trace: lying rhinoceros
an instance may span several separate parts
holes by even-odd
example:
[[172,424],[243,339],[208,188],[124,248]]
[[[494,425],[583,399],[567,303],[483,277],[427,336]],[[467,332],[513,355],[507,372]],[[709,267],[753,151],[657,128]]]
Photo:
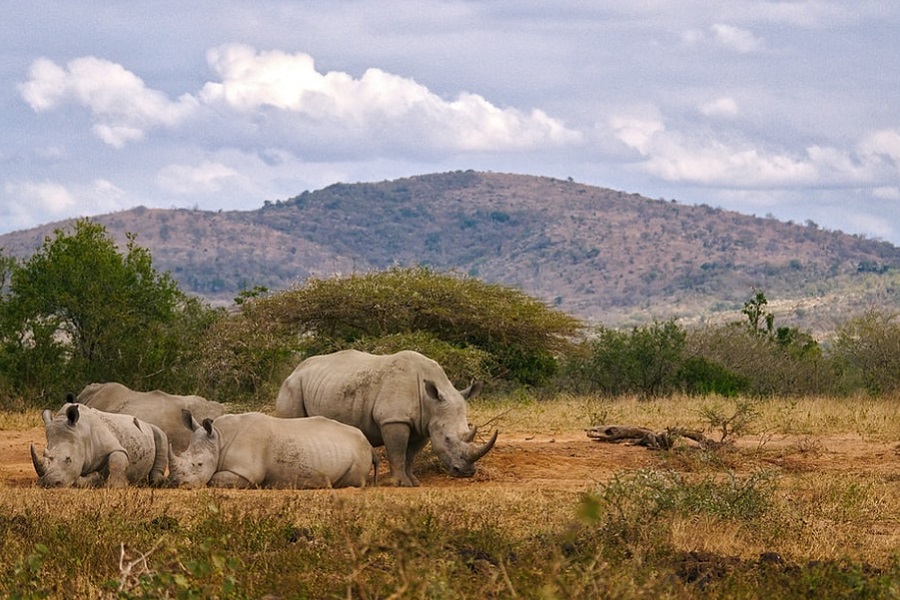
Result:
[[331,354],[312,357],[302,362],[284,382],[277,396],[275,414],[280,417],[324,416],[360,428],[374,447],[384,445],[394,480],[402,486],[414,486],[419,484],[412,471],[414,457],[428,441],[452,476],[469,477],[475,473],[475,462],[491,450],[497,438],[497,432],[482,446],[473,443],[476,431],[467,424],[466,401],[481,391],[479,382],[460,392],[455,389],[438,363],[416,352],[406,351],[384,356],[373,355],[353,350],[346,350]]
[[55,416],[50,410],[43,411],[42,417],[46,430],[47,446],[41,458],[32,443],[31,454],[39,484],[44,487],[97,486],[121,487],[129,484],[159,484],[164,482],[167,463],[167,437],[162,430],[133,416],[103,412],[78,404],[66,403]]
[[228,487],[333,488],[365,485],[370,468],[374,466],[377,480],[377,457],[363,434],[357,429],[322,417],[295,419],[282,419],[259,413],[228,414],[213,420],[205,419],[201,425],[185,410],[183,423],[193,431],[189,448],[179,456],[170,451],[169,460],[170,471],[169,480],[172,485],[198,488],[205,485]]
[[141,392],[133,390],[119,383],[93,383],[86,386],[74,401],[102,411],[132,415],[143,421],[156,425],[164,431],[177,452],[181,452],[186,449],[190,440],[190,431],[182,425],[182,410],[188,410],[199,420],[207,418],[214,419],[227,411],[223,404],[194,395],[184,396],[158,391]]

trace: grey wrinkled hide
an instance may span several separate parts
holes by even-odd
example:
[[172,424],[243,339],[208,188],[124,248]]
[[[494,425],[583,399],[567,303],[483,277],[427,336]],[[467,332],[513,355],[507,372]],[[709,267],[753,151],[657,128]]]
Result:
[[413,459],[428,441],[452,476],[469,477],[475,473],[475,462],[493,447],[498,432],[483,446],[473,444],[475,431],[468,426],[466,400],[480,392],[480,382],[461,392],[455,389],[438,363],[416,352],[404,351],[392,355],[380,356],[347,349],[332,354],[312,357],[302,362],[284,382],[277,396],[275,414],[280,417],[324,416],[359,428],[374,447],[384,445],[395,483],[406,486],[419,485],[412,471]]
[[224,405],[195,395],[181,396],[159,391],[142,392],[133,390],[119,383],[92,383],[85,387],[75,401],[101,411],[133,415],[146,422],[156,425],[166,433],[176,452],[183,452],[188,446],[192,432],[182,424],[182,410],[188,410],[200,421],[207,418],[214,419],[224,414],[226,410]]
[[167,436],[159,428],[129,415],[108,413],[78,404],[66,403],[55,415],[48,409],[42,413],[48,445],[41,457],[31,445],[33,464],[39,477],[38,482],[42,487],[98,486],[121,487],[130,484],[146,485],[164,483],[167,464]]
[[370,469],[376,464],[376,457],[370,444],[358,429],[321,417],[294,419],[282,419],[259,413],[229,414],[200,424],[185,412],[185,428],[190,427],[192,438],[188,449],[181,455],[170,454],[170,483],[175,486],[200,487],[207,485],[226,487],[327,488],[365,486]]

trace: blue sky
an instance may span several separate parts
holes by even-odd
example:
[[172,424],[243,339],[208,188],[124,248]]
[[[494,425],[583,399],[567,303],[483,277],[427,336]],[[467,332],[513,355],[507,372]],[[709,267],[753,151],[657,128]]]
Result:
[[0,234],[70,217],[112,212],[137,206],[248,210],[337,182],[378,181],[426,173],[468,169],[552,176],[686,203],[708,205],[900,242],[900,3],[880,1],[629,1],[559,0],[553,3],[522,1],[275,1],[19,2],[0,0]]

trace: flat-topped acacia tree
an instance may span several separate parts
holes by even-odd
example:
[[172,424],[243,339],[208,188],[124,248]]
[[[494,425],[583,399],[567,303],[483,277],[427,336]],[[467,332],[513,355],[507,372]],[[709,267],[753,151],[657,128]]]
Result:
[[413,349],[425,353],[444,365],[451,379],[459,383],[472,376],[490,377],[529,385],[541,383],[556,373],[559,357],[567,352],[582,326],[581,321],[515,289],[452,273],[437,273],[423,266],[308,280],[302,287],[251,299],[243,304],[243,310],[258,322],[265,322],[295,337],[302,355],[319,354],[349,347],[384,353],[405,349]]

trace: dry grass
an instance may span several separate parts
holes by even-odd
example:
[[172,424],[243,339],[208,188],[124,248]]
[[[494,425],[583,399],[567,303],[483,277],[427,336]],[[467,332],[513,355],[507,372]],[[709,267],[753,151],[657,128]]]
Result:
[[[896,577],[900,534],[900,458],[892,445],[900,436],[896,398],[754,400],[756,418],[734,448],[713,453],[682,447],[668,453],[589,442],[582,430],[599,422],[639,425],[653,429],[676,425],[702,429],[711,405],[725,414],[739,406],[734,400],[686,398],[655,400],[560,397],[549,402],[524,398],[481,401],[470,407],[470,421],[497,425],[504,434],[475,480],[451,480],[442,475],[434,456],[427,452],[418,465],[424,487],[302,491],[248,490],[47,490],[0,481],[0,565],[0,595],[115,597],[206,596],[246,598],[272,594],[285,597],[583,597],[614,593],[617,597],[695,597],[701,590],[714,595],[800,597],[810,593],[824,597],[860,590],[859,596],[890,597],[890,577]],[[0,416],[0,431],[30,429],[41,423],[37,412]],[[779,558],[772,573],[760,566],[763,553]]]
[[[716,397],[677,396],[658,399],[643,399],[633,396],[621,398],[563,396],[550,401],[541,401],[526,397],[513,401],[506,400],[477,403],[470,407],[469,418],[473,423],[492,422],[508,433],[527,434],[555,434],[580,430],[599,424],[629,424],[655,429],[678,426],[693,429],[704,429],[708,424],[703,414],[705,409],[719,406],[724,413],[734,412],[738,400]],[[747,433],[815,436],[845,434],[856,434],[867,440],[882,441],[900,440],[900,397],[881,397],[856,396],[848,398],[820,397],[745,399],[757,413]]]
[[21,412],[8,412],[0,411],[0,431],[20,431],[41,425],[41,418],[39,410],[29,410]]

